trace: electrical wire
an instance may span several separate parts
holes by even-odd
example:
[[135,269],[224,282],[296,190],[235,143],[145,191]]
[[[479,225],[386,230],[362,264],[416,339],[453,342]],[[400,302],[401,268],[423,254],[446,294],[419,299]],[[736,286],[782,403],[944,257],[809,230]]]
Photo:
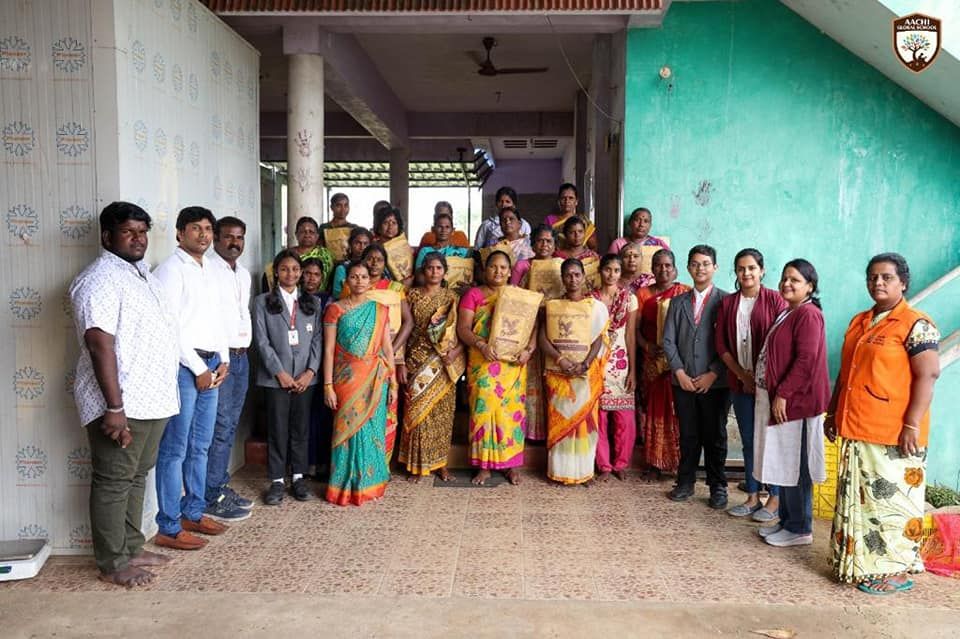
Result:
[[602,108],[593,98],[587,89],[582,83],[572,65],[563,46],[560,36],[550,18],[549,14],[544,14],[545,19],[552,31],[563,58],[572,76],[590,104],[600,113],[609,120],[621,125],[623,124],[622,120],[615,117]]

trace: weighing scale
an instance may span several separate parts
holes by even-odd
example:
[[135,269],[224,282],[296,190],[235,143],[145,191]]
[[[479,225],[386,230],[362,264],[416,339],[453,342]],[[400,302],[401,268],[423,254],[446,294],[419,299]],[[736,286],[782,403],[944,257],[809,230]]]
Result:
[[0,541],[0,581],[10,581],[31,578],[37,575],[51,553],[51,547],[47,540],[39,539],[28,539],[12,541]]

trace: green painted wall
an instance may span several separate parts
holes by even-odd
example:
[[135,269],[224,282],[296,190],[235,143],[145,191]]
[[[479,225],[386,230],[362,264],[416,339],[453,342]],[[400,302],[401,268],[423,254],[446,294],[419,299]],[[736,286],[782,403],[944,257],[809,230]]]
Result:
[[937,482],[960,491],[960,420],[957,409],[956,399],[960,390],[960,360],[943,369],[935,389],[935,396],[931,411],[931,430],[928,451],[928,482]]
[[[691,245],[705,241],[719,250],[719,283],[730,290],[733,283],[732,257],[740,247],[758,247],[767,257],[767,284],[775,286],[782,263],[798,255],[810,259],[819,270],[834,373],[843,332],[851,316],[871,304],[864,285],[864,266],[871,255],[886,250],[900,251],[910,260],[916,292],[960,263],[960,130],[778,2],[754,1],[673,3],[661,28],[630,30],[627,43],[624,210],[647,205],[654,213],[653,233],[669,235],[681,261]],[[657,74],[662,65],[670,65],[674,76],[665,82]]]

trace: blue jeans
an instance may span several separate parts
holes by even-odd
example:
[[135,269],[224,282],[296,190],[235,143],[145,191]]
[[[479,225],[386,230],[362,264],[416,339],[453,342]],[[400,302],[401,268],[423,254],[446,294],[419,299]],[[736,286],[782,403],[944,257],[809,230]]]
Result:
[[249,361],[246,352],[238,355],[231,351],[229,373],[225,381],[219,388],[219,392],[213,436],[208,453],[205,489],[205,499],[209,505],[219,500],[223,487],[229,483],[230,478],[228,470],[237,427],[242,411],[249,384]]
[[[159,510],[156,519],[161,534],[175,536],[181,531],[180,517],[198,522],[207,506],[204,497],[208,450],[212,439],[217,408],[219,388],[200,392],[196,388],[194,374],[181,364],[178,375],[178,382],[180,401],[180,413],[169,420],[160,443],[156,466],[156,483]],[[214,370],[220,363],[219,355],[204,361],[210,370]]]
[[808,466],[807,441],[807,427],[804,419],[800,445],[801,449],[799,477],[797,486],[780,487],[779,517],[781,525],[790,532],[800,534],[808,534],[812,533],[813,510],[812,505],[812,482]]
[[[755,395],[740,393],[732,391],[731,396],[734,410],[742,442],[747,493],[752,494],[759,492],[760,485],[753,475],[754,467],[754,452],[755,410]],[[779,487],[769,485],[768,490],[770,496],[775,497],[779,495]]]

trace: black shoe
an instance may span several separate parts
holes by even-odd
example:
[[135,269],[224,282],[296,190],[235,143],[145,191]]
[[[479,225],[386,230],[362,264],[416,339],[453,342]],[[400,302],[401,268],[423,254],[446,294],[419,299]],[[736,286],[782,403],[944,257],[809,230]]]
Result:
[[748,492],[747,489],[747,485],[746,481],[740,481],[737,485],[738,490],[745,493]]
[[711,490],[711,494],[708,503],[710,508],[719,510],[721,509],[725,509],[728,503],[728,494],[726,488],[717,488]]
[[270,487],[264,495],[264,500],[265,504],[274,506],[280,504],[283,499],[285,490],[283,482],[276,481],[271,483]]
[[310,490],[307,479],[302,477],[294,481],[291,488],[291,492],[294,498],[299,501],[307,501],[310,497]]
[[688,500],[694,493],[694,487],[691,485],[683,485],[677,484],[668,494],[668,498],[674,501],[680,502]]

